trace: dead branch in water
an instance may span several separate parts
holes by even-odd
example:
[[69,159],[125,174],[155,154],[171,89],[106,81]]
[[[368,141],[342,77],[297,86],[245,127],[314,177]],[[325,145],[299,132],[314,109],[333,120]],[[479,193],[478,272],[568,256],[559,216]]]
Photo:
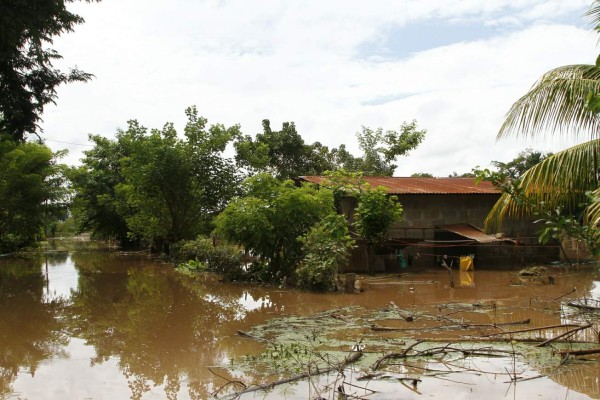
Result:
[[594,348],[596,349],[578,350],[569,350],[559,351],[558,354],[562,356],[560,357],[577,356],[599,354],[600,354],[600,348]]
[[547,340],[535,346],[538,347],[542,347],[563,337],[570,335],[579,331],[582,330],[592,327],[592,324],[588,323],[588,324],[581,326],[577,327],[579,328],[572,329],[564,333],[553,338]]
[[564,297],[577,291],[576,288],[573,288],[573,289],[566,293],[553,299],[553,301],[555,301],[560,299]]
[[412,322],[414,319],[415,318],[411,315],[403,313],[399,307],[392,301],[390,301],[389,304],[390,308],[394,310],[397,313],[405,320],[408,322]]
[[560,324],[558,325],[553,325],[526,329],[511,331],[501,332],[497,332],[489,334],[484,335],[481,337],[487,337],[501,335],[509,335],[519,333],[523,333],[535,331],[553,329],[557,328],[570,327],[579,327],[579,325],[575,324]]
[[571,307],[572,307],[589,311],[600,311],[600,307],[597,307],[585,304],[576,303],[572,302],[568,302],[567,305]]
[[386,327],[375,324],[371,324],[371,331],[380,331],[384,332],[389,331],[407,331],[424,330],[428,331],[435,330],[461,329],[482,328],[482,327],[489,328],[495,328],[499,326],[519,325],[531,323],[529,318],[524,320],[511,322],[488,324],[470,324],[466,323],[447,325],[435,326],[431,327],[415,328],[404,328]]
[[375,362],[371,368],[374,371],[378,369],[381,364],[382,363],[386,360],[392,358],[405,358],[410,350],[417,346],[419,344],[423,342],[423,340],[421,340],[414,343],[409,346],[401,353],[389,353],[380,358]]
[[308,368],[309,371],[299,374],[270,383],[257,385],[249,387],[241,391],[236,392],[220,398],[221,399],[234,399],[244,394],[264,390],[268,390],[280,385],[297,381],[309,378],[313,376],[325,374],[333,372],[340,372],[347,366],[355,362],[362,357],[363,353],[360,351],[354,352],[349,356],[345,358],[342,362],[335,366],[321,369],[317,367],[313,369]]
[[267,339],[254,336],[246,332],[239,330],[237,330],[237,334],[243,337],[249,338],[254,340],[266,342],[270,342]]

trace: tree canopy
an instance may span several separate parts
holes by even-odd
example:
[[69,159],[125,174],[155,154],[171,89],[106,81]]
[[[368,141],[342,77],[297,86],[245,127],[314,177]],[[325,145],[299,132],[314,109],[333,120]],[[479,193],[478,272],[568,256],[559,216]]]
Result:
[[83,18],[67,10],[66,4],[75,0],[14,0],[0,2],[0,129],[18,141],[24,140],[26,134],[36,132],[45,105],[55,102],[57,96],[56,91],[58,86],[64,83],[89,80],[93,76],[75,68],[67,72],[54,68],[53,61],[60,59],[61,55],[53,49],[44,47],[53,43],[53,38],[67,32],[71,32],[76,25],[84,22]]
[[162,246],[184,239],[191,239],[202,233],[210,232],[212,218],[223,209],[236,192],[238,179],[234,163],[223,155],[227,144],[239,134],[239,126],[226,127],[220,124],[208,126],[205,118],[199,117],[196,109],[192,107],[186,110],[188,121],[184,130],[184,138],[179,138],[173,125],[168,123],[161,129],[148,130],[136,121],[129,121],[127,130],[118,132],[114,141],[93,136],[97,147],[86,153],[82,167],[72,172],[74,185],[77,193],[75,197],[75,213],[81,229],[91,228],[98,235],[117,235],[122,241],[125,237],[143,239],[155,244],[160,251],[164,250]]
[[340,169],[357,172],[361,171],[366,175],[375,175],[392,176],[397,166],[395,162],[397,157],[406,155],[420,144],[425,136],[427,130],[419,130],[415,121],[402,124],[399,131],[389,130],[384,132],[383,128],[372,129],[364,126],[356,135],[362,155],[356,156],[349,152],[344,144],[330,150],[319,142],[307,145],[297,131],[294,123],[284,122],[280,131],[272,131],[269,120],[263,120],[263,133],[258,133],[254,139],[247,134],[235,142],[236,160],[239,166],[246,169],[251,173],[266,172],[280,179],[291,179],[305,175],[321,175],[325,172]]
[[216,219],[216,232],[219,236],[243,246],[266,262],[269,279],[278,280],[292,276],[295,267],[303,257],[302,244],[299,238],[308,233],[313,226],[328,215],[335,213],[332,193],[324,188],[320,190],[309,184],[298,187],[290,180],[281,182],[266,173],[262,173],[246,179],[243,185],[244,195],[230,202],[225,209]]
[[54,154],[49,148],[42,144],[28,142],[19,144],[14,141],[10,135],[0,134],[0,252],[13,251],[26,246],[31,245],[44,236],[44,229],[51,215],[65,210],[64,205],[66,193],[62,181],[62,166],[56,163],[56,157],[61,154]]

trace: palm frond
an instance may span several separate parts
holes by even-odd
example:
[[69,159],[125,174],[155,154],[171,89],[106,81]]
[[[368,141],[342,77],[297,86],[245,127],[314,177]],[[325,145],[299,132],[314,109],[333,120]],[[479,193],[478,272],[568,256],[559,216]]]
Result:
[[600,227],[600,187],[595,190],[592,193],[593,202],[589,205],[587,212],[587,216],[586,214],[588,224],[596,227]]
[[567,133],[577,138],[587,136],[591,139],[599,138],[599,127],[600,117],[596,115],[586,107],[586,97],[591,93],[600,93],[600,68],[593,65],[570,65],[557,68],[546,73],[532,87],[529,92],[519,99],[510,109],[498,134],[498,138],[514,134],[526,136],[547,135],[558,133],[563,134]]
[[588,23],[592,29],[596,31],[600,31],[600,1],[596,0],[590,7],[590,8],[585,14],[586,17],[588,17]]
[[[572,147],[550,156],[524,173],[521,178],[520,185],[524,195],[535,204],[543,203],[550,208],[561,206],[570,212],[577,212],[579,205],[587,200],[586,192],[596,190],[600,187],[600,139],[596,139]],[[508,194],[503,194],[494,206],[486,219],[485,224],[487,229],[498,229],[506,217],[521,217],[531,215],[532,210]],[[593,209],[600,214],[600,205]]]

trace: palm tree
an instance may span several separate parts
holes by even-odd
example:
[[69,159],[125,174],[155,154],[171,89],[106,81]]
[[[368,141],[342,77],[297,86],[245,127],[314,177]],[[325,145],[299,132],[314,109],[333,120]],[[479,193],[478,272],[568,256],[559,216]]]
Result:
[[[498,139],[511,135],[533,136],[558,134],[571,136],[577,139],[586,138],[585,142],[550,156],[524,173],[519,182],[520,193],[528,199],[528,204],[544,204],[549,208],[562,207],[567,213],[582,215],[584,223],[595,227],[600,225],[600,56],[595,65],[571,65],[559,67],[544,74],[522,98],[512,105],[498,134]],[[509,193],[504,193],[486,219],[486,224],[489,228],[498,227],[504,217],[526,215],[532,211],[529,207],[524,207],[523,202]],[[600,32],[600,0],[595,0],[587,14],[596,31]],[[582,202],[589,204],[581,209]]]

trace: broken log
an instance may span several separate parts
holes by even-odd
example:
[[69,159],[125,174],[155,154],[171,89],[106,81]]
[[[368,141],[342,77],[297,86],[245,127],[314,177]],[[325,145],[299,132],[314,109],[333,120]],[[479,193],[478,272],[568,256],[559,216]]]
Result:
[[397,313],[405,320],[408,322],[412,322],[414,319],[415,318],[411,315],[403,313],[401,309],[392,301],[390,301],[389,304],[390,308],[394,310]]
[[342,371],[346,366],[352,364],[362,357],[363,353],[359,351],[360,352],[354,352],[349,356],[345,358],[342,362],[335,366],[322,369],[316,368],[311,370],[309,366],[309,371],[276,381],[274,382],[252,386],[245,389],[219,398],[228,400],[235,399],[244,394],[264,390],[268,390],[273,388],[276,386],[309,378],[313,376]]
[[600,348],[594,348],[596,349],[578,350],[569,350],[559,351],[558,354],[559,354],[563,357],[567,357],[571,355],[574,356],[590,355],[595,354],[600,354]]

